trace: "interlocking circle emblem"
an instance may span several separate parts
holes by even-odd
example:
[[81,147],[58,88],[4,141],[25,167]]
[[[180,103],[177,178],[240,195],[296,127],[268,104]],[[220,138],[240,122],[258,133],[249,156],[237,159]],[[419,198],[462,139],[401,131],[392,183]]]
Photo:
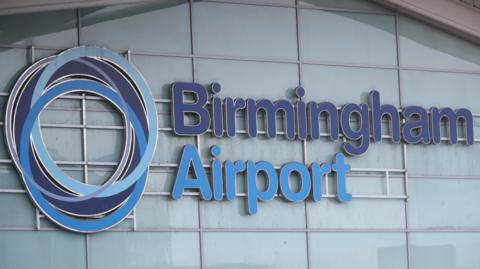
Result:
[[[137,69],[121,56],[104,48],[87,46],[69,49],[56,56],[47,57],[35,63],[24,72],[15,84],[8,101],[5,120],[6,141],[13,161],[21,173],[27,190],[32,199],[43,213],[57,224],[67,229],[80,232],[97,232],[113,226],[123,220],[133,209],[141,197],[146,184],[149,164],[153,155],[157,139],[157,117],[154,101],[147,85]],[[41,112],[54,99],[66,94],[78,92],[85,92],[97,95],[107,100],[122,113],[125,124],[125,145],[122,157],[112,176],[102,185],[89,185],[73,179],[59,168],[49,155],[43,142],[38,119]]]

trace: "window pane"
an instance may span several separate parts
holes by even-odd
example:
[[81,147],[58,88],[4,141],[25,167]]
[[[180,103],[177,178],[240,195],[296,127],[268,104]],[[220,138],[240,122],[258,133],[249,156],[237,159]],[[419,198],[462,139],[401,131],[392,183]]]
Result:
[[221,84],[222,90],[218,95],[224,97],[231,97],[256,98],[268,98],[274,101],[278,99],[284,99],[293,97],[293,89],[298,86],[298,64],[292,64],[269,63],[257,62],[243,61],[213,60],[200,59],[196,61],[197,78],[199,82],[209,86],[213,82],[217,82]]
[[118,5],[106,7],[89,8],[81,10],[82,27],[81,32],[83,44],[94,44],[108,47],[116,49],[130,49],[138,51],[170,52],[181,53],[190,53],[191,49],[190,46],[189,11],[188,4],[174,4],[161,1],[163,2],[135,5]]
[[24,70],[24,69],[27,64],[27,60],[31,58],[27,54],[27,50],[21,49],[6,49],[0,48],[0,70],[3,70],[0,73],[0,92],[10,92],[13,86],[18,78]]
[[415,71],[402,71],[400,76],[404,101],[404,105],[417,105],[425,107],[427,109],[431,107],[451,107],[452,109],[463,108],[469,109],[474,113],[480,113],[480,107],[477,101],[480,97],[480,93],[477,86],[480,85],[480,75],[439,72]]
[[405,234],[399,233],[350,233],[342,232],[340,233],[310,233],[310,253],[314,253],[317,255],[311,255],[312,268],[332,269],[355,268],[384,269],[407,269],[407,258],[405,242]]
[[339,203],[334,199],[323,199],[318,202],[309,201],[307,204],[309,227],[312,228],[405,228],[404,200],[399,199],[391,200],[383,199],[354,199],[350,202],[346,203]]
[[0,231],[0,244],[2,251],[0,251],[0,258],[3,268],[27,269],[28,268],[42,268],[61,269],[68,265],[68,268],[75,269],[82,269],[86,268],[85,235],[62,231],[50,231],[46,232],[34,231],[21,231],[17,232],[9,231],[8,232]]
[[33,228],[35,225],[35,210],[27,194],[19,193],[0,193],[0,216],[2,216],[0,219],[0,227],[28,227]]
[[154,98],[171,98],[171,84],[177,81],[182,82],[192,82],[192,60],[189,58],[184,58],[162,57],[156,56],[134,55],[132,57],[132,62],[139,70],[147,81]]
[[284,269],[296,268],[300,269],[307,268],[305,233],[281,233],[275,232],[263,233],[259,232],[251,233],[234,233],[216,232],[214,233],[204,233],[204,260],[205,268],[233,268],[237,269],[248,268],[269,268]]
[[386,11],[383,7],[369,0],[317,0],[313,1],[309,0],[299,0],[299,7],[318,8],[333,8],[361,10]]
[[410,198],[408,203],[409,215],[409,225],[412,227],[424,228],[435,227],[439,228],[452,227],[480,227],[480,217],[478,213],[478,205],[480,202],[480,180],[456,179],[423,179],[415,178],[409,181]]
[[406,17],[399,16],[399,26],[398,24],[400,51],[400,61],[402,66],[412,66],[432,68],[440,68],[470,70],[480,70],[480,46],[467,41],[431,26]]
[[297,59],[296,33],[295,18],[295,9],[291,8],[287,8],[230,4],[209,3],[195,2],[193,12],[193,21],[195,29],[195,49],[197,53],[203,54],[254,57],[288,59]]
[[125,145],[125,135],[124,130],[110,130],[92,129],[88,129],[87,132],[88,154],[88,160],[95,162],[119,162],[122,157],[123,152]]
[[480,144],[477,143],[471,146],[464,146],[462,141],[457,145],[452,145],[445,143],[437,145],[412,145],[407,147],[408,157],[408,164],[409,172],[414,175],[431,175],[454,176],[476,176],[480,175],[480,167],[477,160],[480,153]]
[[151,168],[149,172],[148,177],[147,183],[145,191],[156,192],[171,192],[173,188],[173,184],[176,174],[176,170],[163,170],[166,168],[162,168],[154,167],[156,168]]
[[[209,134],[208,134],[201,137],[202,141],[202,147],[201,152],[204,156],[203,163],[209,163],[212,159],[209,148],[214,145],[221,147],[221,153],[218,157],[219,160],[236,160],[267,161],[275,165],[281,165],[287,162],[294,161],[301,162],[303,161],[301,141],[291,141],[282,137],[278,137],[274,139],[267,139],[264,137],[260,136],[256,138],[249,138],[243,134],[237,134],[236,137],[227,139],[225,138],[217,138],[213,137]],[[276,154],[271,154],[272,150],[274,150]]]
[[175,228],[186,227],[193,228],[198,227],[198,196],[185,196],[178,200],[173,200],[169,197],[156,195],[144,195],[135,209],[137,227],[146,228],[161,228],[170,227]]
[[16,44],[42,46],[69,47],[77,45],[77,27],[76,12],[73,8],[69,10],[52,11],[44,12],[7,15],[0,16],[0,44]]
[[43,140],[45,144],[47,150],[53,160],[58,161],[83,161],[82,148],[82,130],[78,129],[56,128],[42,127],[41,130]]
[[153,158],[152,163],[159,163],[163,164],[168,163],[177,163],[180,159],[183,148],[186,144],[195,144],[195,137],[184,137],[176,136],[171,132],[164,131],[160,131],[157,140],[157,144]]
[[344,67],[337,67],[302,64],[303,87],[306,91],[305,100],[319,102],[326,101],[330,101],[339,106],[348,102],[361,103],[366,103],[368,100],[369,91],[376,90],[381,94],[381,104],[391,104],[395,106],[399,105],[397,71],[386,69],[360,68]]
[[478,250],[480,246],[480,233],[413,233],[409,235],[410,251],[410,261],[411,269],[416,269],[433,268],[440,269],[467,268],[471,269],[480,267],[480,258],[478,254]]
[[295,203],[289,202],[281,198],[276,198],[270,201],[258,203],[258,212],[254,215],[249,215],[247,209],[247,201],[245,197],[237,197],[232,201],[206,201],[201,203],[202,209],[202,223],[203,227],[214,228],[305,228],[305,204],[302,202]]
[[198,233],[139,232],[137,233],[121,232],[106,232],[104,233],[92,234],[89,238],[89,260],[90,264],[89,268],[95,269],[132,268],[199,268]]
[[336,12],[316,10],[300,10],[300,33],[302,48],[302,58],[306,60],[314,60],[339,63],[373,64],[388,65],[396,65],[396,56],[395,21],[395,16],[366,14],[346,12]]
[[15,167],[8,165],[3,165],[1,166],[0,167],[0,189],[23,189],[24,187],[23,182],[22,184],[20,176]]
[[[347,158],[346,161],[353,168],[403,168],[403,162],[402,147],[401,145],[392,143],[389,140],[385,139],[380,142],[374,143],[373,141],[369,146],[368,151],[359,156],[352,156]],[[344,152],[342,146],[343,142],[340,140],[332,141],[325,137],[321,137],[316,140],[311,140],[307,142],[308,158],[309,162],[316,162],[320,163],[325,162],[331,163],[334,159],[335,154],[339,152]]]

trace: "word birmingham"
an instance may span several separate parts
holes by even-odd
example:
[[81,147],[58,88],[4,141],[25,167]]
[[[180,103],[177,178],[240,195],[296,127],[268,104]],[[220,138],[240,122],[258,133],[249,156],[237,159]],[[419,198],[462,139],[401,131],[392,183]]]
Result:
[[[368,104],[345,104],[339,109],[331,102],[304,102],[305,90],[301,87],[296,88],[295,92],[297,99],[295,103],[284,100],[271,101],[266,99],[221,98],[216,96],[221,90],[220,84],[214,82],[211,86],[212,97],[202,84],[178,82],[172,85],[172,103],[173,127],[175,134],[183,136],[194,136],[203,134],[211,128],[215,137],[233,137],[237,134],[236,115],[243,111],[247,135],[252,138],[258,135],[257,123],[259,115],[263,115],[267,138],[275,138],[277,134],[276,116],[281,115],[284,120],[283,126],[285,137],[290,140],[318,139],[320,135],[320,126],[323,121],[326,126],[330,140],[338,140],[341,136],[344,142],[342,148],[348,155],[359,155],[366,152],[371,142],[379,142],[382,138],[382,120],[387,118],[389,123],[390,139],[393,143],[424,144],[437,144],[441,143],[442,122],[446,122],[447,141],[454,145],[459,142],[457,124],[463,127],[463,141],[467,146],[474,143],[473,118],[471,111],[464,108],[457,109],[432,107],[429,111],[417,106],[409,106],[400,111],[394,105],[380,104],[380,94],[376,91],[370,91]],[[206,200],[221,200],[225,198],[231,201],[235,196],[235,179],[237,174],[246,173],[248,211],[252,214],[256,214],[258,201],[264,201],[272,199],[280,189],[282,196],[289,201],[299,202],[311,195],[314,201],[319,201],[322,196],[322,178],[333,171],[336,179],[337,199],[342,202],[350,201],[353,197],[346,192],[345,177],[350,168],[345,162],[344,154],[336,153],[333,164],[324,164],[312,163],[308,167],[301,163],[291,162],[284,164],[278,172],[271,163],[264,161],[257,162],[247,161],[216,161],[222,150],[217,146],[213,146],[210,151],[213,158],[209,179],[197,150],[193,145],[186,145],[183,150],[172,195],[174,200],[181,198],[185,189],[198,189],[202,198]],[[294,174],[300,177],[300,190],[292,190],[289,184],[290,176]],[[265,190],[260,190],[257,185],[257,177],[264,174],[267,182]],[[193,124],[188,120],[188,116],[195,118]],[[194,100],[186,99],[188,95],[194,95]],[[360,119],[353,125],[352,118]],[[194,172],[195,178],[190,177],[190,171]]]

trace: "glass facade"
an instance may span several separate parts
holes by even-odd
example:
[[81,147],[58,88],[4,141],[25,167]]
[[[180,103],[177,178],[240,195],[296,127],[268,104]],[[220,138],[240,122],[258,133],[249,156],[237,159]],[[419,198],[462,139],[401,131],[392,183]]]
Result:
[[[0,143],[0,268],[274,268],[353,268],[467,269],[480,268],[480,257],[475,254],[480,248],[480,215],[476,210],[480,195],[480,169],[475,156],[480,155],[480,145],[396,145],[387,140],[371,145],[367,153],[347,159],[353,170],[347,177],[347,191],[354,195],[350,203],[337,203],[332,178],[326,178],[323,200],[291,203],[279,198],[260,204],[257,215],[247,215],[243,174],[238,177],[237,198],[232,201],[201,201],[195,191],[174,202],[170,196],[181,149],[185,144],[197,144],[205,162],[211,158],[207,150],[214,144],[222,148],[221,159],[267,161],[279,166],[286,162],[330,162],[336,152],[341,151],[341,143],[323,137],[318,140],[290,141],[281,136],[275,139],[249,138],[241,132],[234,138],[216,138],[210,133],[197,137],[178,137],[172,133],[170,101],[170,84],[176,81],[197,82],[206,85],[218,81],[222,86],[221,96],[294,100],[293,89],[301,84],[306,90],[306,101],[330,101],[339,105],[349,102],[365,103],[369,92],[374,89],[381,93],[383,102],[401,107],[406,106],[469,108],[475,115],[476,139],[480,139],[480,107],[477,102],[480,96],[480,46],[410,18],[394,13],[366,0],[262,1],[224,1],[164,1],[157,3],[125,5],[0,16],[0,111],[3,122],[4,107],[13,84],[24,69],[32,62],[76,45],[100,45],[124,54],[142,73],[150,87],[156,103],[159,121],[157,148],[150,169],[146,192],[132,214],[119,225],[105,232],[85,235],[65,231],[53,224],[40,213],[29,199],[2,139]],[[110,104],[94,96],[83,94],[66,96],[53,101],[41,115],[42,135],[51,156],[63,170],[80,181],[101,184],[111,175],[121,157],[124,140],[124,124],[120,115]]]

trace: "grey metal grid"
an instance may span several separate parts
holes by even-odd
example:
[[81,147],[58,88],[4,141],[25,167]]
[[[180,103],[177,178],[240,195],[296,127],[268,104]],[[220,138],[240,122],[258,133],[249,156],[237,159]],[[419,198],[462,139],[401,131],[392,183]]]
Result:
[[[194,37],[195,33],[192,18],[194,7],[193,1],[189,0],[189,9],[191,41],[191,54],[177,54],[157,52],[133,51],[128,50],[126,55],[129,60],[132,55],[158,56],[188,58],[192,60],[192,77],[195,82],[196,59],[216,59],[242,61],[285,63],[291,63],[298,64],[298,75],[299,85],[302,85],[301,64],[314,65],[337,66],[365,68],[392,69],[397,70],[400,107],[401,109],[403,102],[402,88],[400,80],[400,71],[409,70],[474,74],[480,74],[480,71],[437,68],[430,68],[403,66],[400,62],[400,50],[398,42],[398,14],[389,12],[335,8],[307,7],[300,5],[297,0],[294,5],[282,5],[261,3],[245,1],[218,1],[208,0],[207,2],[262,6],[272,6],[288,8],[295,8],[298,58],[294,60],[230,56],[202,55],[195,53],[194,46]],[[395,16],[395,24],[397,48],[397,65],[392,66],[380,65],[343,64],[321,61],[303,60],[301,56],[301,43],[299,19],[301,9],[315,9],[331,11],[352,12],[379,14],[386,14]],[[305,201],[305,215],[306,227],[301,229],[291,228],[208,228],[202,227],[200,199],[198,203],[198,228],[136,228],[136,221],[135,210],[128,218],[133,220],[133,228],[112,228],[109,232],[133,231],[140,232],[154,231],[159,232],[199,232],[200,265],[203,269],[203,232],[300,232],[306,234],[307,254],[308,267],[310,268],[309,237],[309,232],[372,232],[405,233],[408,265],[410,268],[409,233],[428,232],[480,232],[480,228],[450,228],[446,229],[432,228],[413,229],[409,228],[408,215],[408,178],[419,178],[440,177],[431,175],[409,175],[408,168],[407,145],[404,144],[402,152],[403,156],[403,169],[393,169],[373,168],[368,169],[360,168],[352,169],[353,177],[372,177],[371,173],[376,173],[376,177],[385,178],[385,193],[381,195],[354,195],[355,198],[376,199],[403,199],[405,208],[405,228],[350,228],[346,229],[324,228],[313,228],[308,226],[307,203]],[[123,126],[96,126],[88,125],[86,119],[86,100],[98,100],[99,98],[83,95],[81,96],[66,96],[62,98],[80,99],[82,103],[82,120],[80,125],[50,124],[44,124],[43,127],[64,128],[82,128],[83,162],[57,162],[58,164],[73,165],[82,165],[86,182],[88,182],[88,170],[100,170],[117,164],[113,162],[88,162],[86,130],[91,129],[123,129]],[[390,194],[389,179],[393,177],[403,178],[405,195],[395,196]],[[0,230],[58,230],[57,228],[41,227],[40,219],[45,217],[36,210],[36,228],[0,227]],[[152,163],[151,169],[163,173],[171,173],[177,164]],[[29,46],[0,44],[0,48],[16,48],[31,49],[31,61],[35,59],[35,48]],[[80,10],[77,10],[77,16],[78,44],[81,44],[81,21]],[[302,141],[303,162],[308,163],[307,141]],[[85,235],[85,240],[87,267],[89,267],[89,235]],[[25,190],[13,189],[0,189],[0,193],[16,193],[25,194]],[[471,180],[480,180],[480,176],[461,176],[453,178]],[[10,167],[11,161],[3,158],[0,162],[1,167]],[[145,192],[145,195],[170,195],[170,192]],[[56,47],[38,47],[39,49],[54,50],[67,49]],[[169,99],[155,99],[156,103],[170,103]],[[329,194],[327,184],[325,198],[335,198],[334,194]],[[200,137],[196,136],[196,146],[201,149]],[[162,127],[159,131],[172,132],[171,128]],[[198,196],[198,192],[189,192],[184,194]],[[1,93],[0,96],[6,97],[9,93]],[[245,130],[238,130],[239,134],[245,133]],[[237,196],[245,196],[245,193],[238,193]],[[480,142],[480,139],[475,139],[475,142]],[[480,114],[473,114],[478,118]],[[388,135],[381,137],[387,139]],[[325,137],[328,134],[320,134]]]

